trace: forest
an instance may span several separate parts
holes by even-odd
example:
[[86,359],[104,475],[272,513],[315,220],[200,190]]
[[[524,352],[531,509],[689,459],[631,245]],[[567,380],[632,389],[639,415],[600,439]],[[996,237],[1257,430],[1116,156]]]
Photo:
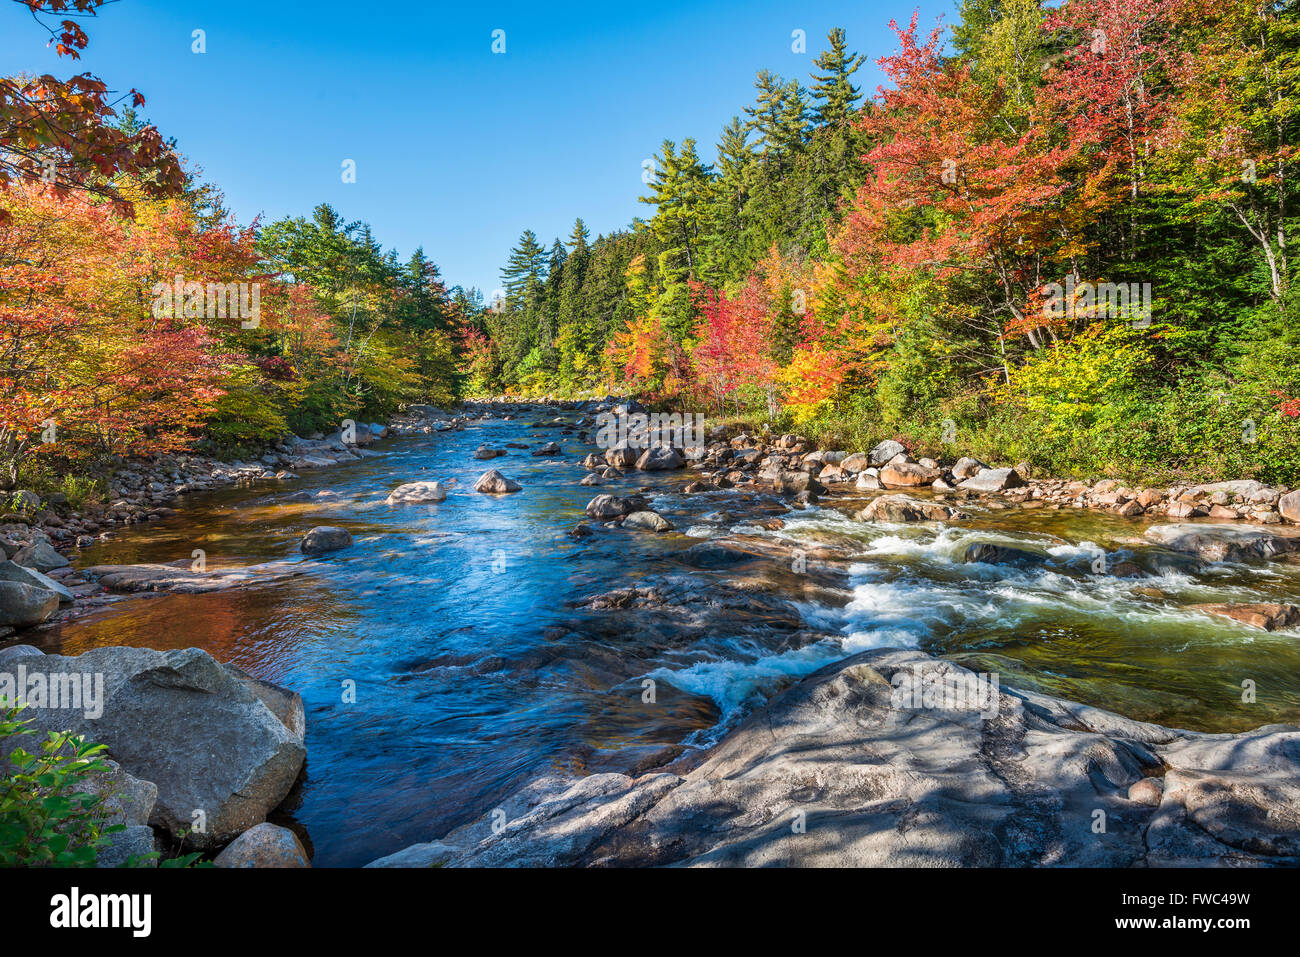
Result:
[[677,407],[766,421],[855,449],[890,436],[923,447],[1028,464],[1053,474],[1215,478],[1249,476],[1295,483],[1300,476],[1300,317],[1291,281],[1297,221],[1297,124],[1300,119],[1300,26],[1294,2],[1137,0],[965,0],[951,29],[894,24],[898,51],[879,60],[888,82],[871,97],[856,80],[863,62],[841,29],[832,31],[807,80],[757,72],[754,100],[722,127],[711,164],[693,139],[665,140],[647,171],[646,217],[594,241],[582,220],[548,247],[526,229],[502,271],[502,289],[468,343],[472,389],[567,395],[613,387]]
[[[1297,223],[1297,128],[1300,124],[1300,26],[1294,0],[1068,0],[964,0],[951,25],[894,24],[896,51],[878,61],[887,81],[876,92],[863,90],[860,56],[844,30],[833,29],[804,79],[757,72],[754,99],[723,125],[714,150],[666,138],[643,175],[646,217],[594,239],[581,218],[549,246],[526,228],[502,269],[499,296],[448,285],[421,248],[402,258],[350,212],[322,204],[305,216],[240,224],[196,163],[146,120],[143,96],[114,97],[95,76],[0,78],[0,478],[8,487],[69,485],[129,458],[188,449],[224,456],[246,455],[288,433],[330,432],[347,416],[380,418],[414,401],[445,405],[472,395],[634,395],[662,409],[705,412],[858,448],[892,437],[920,450],[976,455],[1062,475],[1300,481],[1300,308],[1292,282]],[[89,42],[74,14],[97,11],[103,0],[12,0],[29,9],[68,62]],[[257,292],[255,317],[212,300],[237,285]]]

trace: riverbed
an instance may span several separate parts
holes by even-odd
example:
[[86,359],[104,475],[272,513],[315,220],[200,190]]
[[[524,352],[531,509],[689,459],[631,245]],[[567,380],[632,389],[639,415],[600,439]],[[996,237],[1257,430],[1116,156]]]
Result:
[[[302,560],[302,575],[220,593],[132,597],[34,634],[42,650],[74,655],[98,645],[193,646],[303,695],[309,728],[306,778],[289,801],[290,822],[315,846],[314,866],[356,866],[479,817],[539,774],[648,769],[708,745],[750,709],[797,678],[858,650],[894,646],[925,649],[1014,684],[1171,726],[1210,731],[1237,731],[1300,718],[1300,633],[1267,633],[1193,610],[1197,603],[1293,600],[1300,591],[1300,564],[1226,565],[1126,578],[1092,571],[1099,549],[1111,564],[1142,557],[1145,522],[1097,512],[961,505],[973,518],[955,524],[871,525],[848,518],[830,495],[816,508],[792,512],[778,497],[744,489],[685,494],[692,472],[630,473],[599,489],[578,485],[589,443],[525,419],[473,421],[463,430],[388,439],[373,446],[381,455],[281,482],[189,496],[175,517],[127,529],[78,555],[77,565],[184,561],[202,548],[209,569]],[[593,494],[642,489],[676,530],[664,533],[594,527],[589,537],[571,536]],[[1049,563],[1024,568],[963,562],[964,549],[977,540],[1045,550]],[[355,536],[353,548],[304,562],[296,545],[316,525],[342,525]],[[388,506],[385,497],[399,483],[433,479],[456,482],[442,504]],[[520,448],[487,463],[471,458],[476,446],[559,442],[563,455],[545,459]],[[471,485],[490,466],[521,482],[523,492],[501,496],[478,495]],[[739,553],[708,550],[723,540],[739,546]],[[1243,682],[1253,682],[1257,698],[1243,702]]]

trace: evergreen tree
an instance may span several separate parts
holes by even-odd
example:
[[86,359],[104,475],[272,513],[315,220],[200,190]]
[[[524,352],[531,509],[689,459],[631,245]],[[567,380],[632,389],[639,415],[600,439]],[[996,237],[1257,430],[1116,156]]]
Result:
[[861,67],[866,57],[847,52],[845,31],[837,26],[828,33],[829,49],[822,52],[814,61],[814,65],[823,72],[813,74],[814,83],[811,90],[818,102],[814,109],[815,122],[822,125],[837,125],[846,121],[854,110],[861,95],[859,90],[851,81],[851,77]]

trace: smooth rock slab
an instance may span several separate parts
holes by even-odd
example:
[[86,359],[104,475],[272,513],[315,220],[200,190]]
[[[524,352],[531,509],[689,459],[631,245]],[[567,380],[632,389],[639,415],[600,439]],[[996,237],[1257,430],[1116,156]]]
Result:
[[970,515],[940,502],[914,499],[899,495],[884,495],[876,498],[857,515],[858,521],[873,521],[898,523],[920,521],[942,521],[968,519]]
[[980,492],[993,492],[1022,487],[1026,484],[1021,476],[1013,468],[987,469],[982,469],[975,475],[958,483],[958,488]]
[[[1278,865],[1300,864],[1300,727],[1277,725],[1242,734],[1206,735],[1137,722],[1109,712],[1045,695],[986,685],[983,694],[924,696],[923,688],[971,688],[975,674],[917,651],[868,651],[828,666],[792,687],[730,731],[692,771],[538,779],[500,803],[506,826],[494,828],[491,814],[447,835],[438,842],[449,866],[819,866],[964,867]],[[1106,833],[1091,830],[1097,810],[1106,814]]]
[[1176,551],[1194,555],[1211,562],[1243,562],[1268,559],[1300,548],[1300,536],[1256,527],[1207,523],[1175,523],[1152,526],[1143,535],[1150,541]]

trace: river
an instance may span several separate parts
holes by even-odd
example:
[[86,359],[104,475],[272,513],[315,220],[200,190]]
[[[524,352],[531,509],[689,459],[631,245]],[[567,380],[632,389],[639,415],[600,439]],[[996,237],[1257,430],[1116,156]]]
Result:
[[[774,497],[741,490],[683,494],[692,473],[635,473],[600,489],[581,486],[579,460],[593,447],[526,419],[474,421],[463,430],[384,440],[378,457],[305,475],[288,486],[270,482],[190,496],[175,517],[129,529],[81,553],[77,565],[184,561],[203,548],[209,569],[299,558],[296,543],[314,525],[342,525],[354,534],[354,547],[305,565],[301,576],[214,594],[132,597],[39,633],[42,650],[72,655],[103,644],[198,648],[303,695],[308,726],[308,769],[278,821],[293,824],[314,845],[314,866],[356,866],[478,818],[527,780],[549,773],[645,769],[709,743],[742,713],[795,678],[857,650],[888,646],[919,647],[1016,684],[1169,725],[1209,731],[1236,731],[1300,718],[1300,642],[1296,633],[1267,633],[1191,610],[1200,602],[1285,600],[1300,593],[1300,563],[1213,567],[1201,573],[1118,578],[1091,570],[1097,547],[1113,562],[1140,557],[1143,522],[1095,512],[968,508],[974,519],[953,526],[863,524],[830,506],[791,513]],[[599,527],[586,539],[569,536],[593,494],[645,487],[676,530],[665,534]],[[965,546],[978,539],[1047,549],[1050,563],[1024,569],[962,562]],[[384,498],[398,483],[456,479],[445,503],[389,507]],[[478,444],[561,442],[564,456],[547,460],[519,450],[485,464],[470,457]],[[523,483],[523,493],[493,497],[472,492],[473,481],[490,465]],[[642,589],[628,607],[581,608],[584,598],[634,586]],[[737,542],[756,556],[743,562],[701,544],[719,538]],[[1242,703],[1242,681],[1254,681],[1258,700]],[[285,500],[303,488],[314,494],[306,503]]]

